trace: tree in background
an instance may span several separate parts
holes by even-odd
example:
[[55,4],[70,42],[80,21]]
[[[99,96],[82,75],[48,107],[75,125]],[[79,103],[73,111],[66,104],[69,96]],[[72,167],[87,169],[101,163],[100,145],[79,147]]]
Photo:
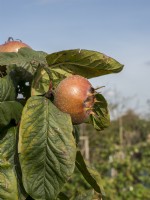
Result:
[[[92,125],[84,124],[79,128],[81,129],[80,134],[80,145],[81,151],[86,159],[86,148],[89,150],[88,155],[89,156],[87,160],[90,163],[100,172],[103,182],[103,184],[107,198],[107,199],[112,200],[144,200],[149,200],[150,196],[150,154],[150,121],[148,117],[143,118],[132,109],[127,109],[125,112],[126,104],[124,100],[124,106],[112,103],[110,107],[112,112],[117,114],[113,119],[109,128],[105,129],[101,133],[97,133],[97,131],[92,129]],[[73,185],[71,189],[75,194],[81,191],[86,191],[90,189],[90,185],[86,184],[79,174],[77,169],[72,180],[70,180]],[[80,179],[80,187],[75,187],[77,179]],[[121,127],[122,134],[120,139],[120,118],[122,122]],[[84,142],[83,138],[88,138],[88,142]],[[85,143],[89,143],[88,149],[85,144]],[[68,184],[66,187],[68,189],[71,187]],[[119,111],[118,106],[121,106]],[[118,109],[117,111],[114,109]]]
[[84,125],[84,135],[89,137],[89,141],[90,157],[89,161],[94,164],[94,166],[101,174],[105,191],[108,196],[108,199],[114,200],[123,200],[130,199],[128,200],[141,199],[148,200],[150,196],[150,170],[149,172],[150,164],[150,151],[149,153],[150,145],[150,121],[139,117],[133,110],[127,110],[125,114],[121,116],[123,123],[123,128],[122,130],[123,134],[122,136],[123,138],[121,143],[119,135],[120,129],[119,118],[113,120],[109,128],[101,132],[101,137],[94,131],[90,125]]

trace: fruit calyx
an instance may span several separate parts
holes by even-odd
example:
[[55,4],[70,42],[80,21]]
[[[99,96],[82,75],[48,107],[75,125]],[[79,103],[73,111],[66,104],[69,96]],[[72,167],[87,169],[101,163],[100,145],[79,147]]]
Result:
[[85,121],[91,114],[94,115],[94,105],[97,101],[95,95],[96,94],[95,90],[92,86],[90,82],[85,78],[81,76],[77,75],[73,75],[61,81],[55,91],[54,96],[54,104],[63,112],[70,114],[72,121],[73,124],[79,124]]
[[18,52],[19,49],[23,47],[26,47],[31,49],[32,48],[28,45],[24,43],[19,39],[14,40],[12,37],[9,37],[8,39],[4,44],[0,45],[0,52]]

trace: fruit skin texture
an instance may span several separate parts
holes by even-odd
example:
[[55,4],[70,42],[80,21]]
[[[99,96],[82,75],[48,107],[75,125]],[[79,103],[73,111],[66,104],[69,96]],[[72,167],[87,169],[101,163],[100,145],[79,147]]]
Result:
[[19,40],[13,40],[13,38],[8,38],[8,42],[7,40],[4,44],[0,45],[0,52],[18,52],[19,49],[23,47],[26,47],[31,48],[31,47]]
[[55,91],[54,96],[54,104],[63,112],[70,114],[72,119],[72,123],[74,124],[78,124],[82,123],[85,119],[89,117],[89,115],[93,112],[92,109],[94,104],[95,98],[94,94],[94,90],[92,86],[89,81],[85,78],[81,76],[77,75],[73,75],[61,81]]

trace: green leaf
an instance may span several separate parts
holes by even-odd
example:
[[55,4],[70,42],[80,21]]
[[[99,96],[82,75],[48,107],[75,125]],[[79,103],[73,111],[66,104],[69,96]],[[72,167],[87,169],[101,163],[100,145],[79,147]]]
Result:
[[15,100],[16,94],[15,88],[13,83],[10,77],[8,76],[4,76],[6,77],[0,78],[0,102],[5,101],[11,101]]
[[[26,198],[26,194],[23,187],[21,180],[20,171],[18,170],[19,168],[18,158],[17,155],[17,138],[18,128],[16,127],[12,127],[8,129],[5,129],[1,132],[0,137],[0,152],[4,159],[9,162],[10,166],[14,171],[15,176],[17,183],[17,189],[16,193],[18,193],[18,198],[16,199],[23,200]],[[6,172],[7,174],[7,171]]]
[[9,124],[12,119],[15,120],[16,124],[18,123],[21,117],[22,110],[23,106],[19,103],[15,101],[3,101],[5,102],[0,102],[0,128],[5,126]]
[[109,126],[110,124],[110,116],[109,114],[107,102],[103,96],[104,95],[98,94],[96,94],[96,98],[98,102],[96,103],[95,103],[94,107],[94,111],[95,115],[90,115],[90,118],[89,123],[93,124],[94,128],[99,131],[103,130]]
[[50,100],[40,96],[32,96],[27,102],[24,108],[23,112],[20,126],[19,143],[19,147],[21,168],[23,173],[23,183],[25,188],[27,192],[32,198],[37,199],[48,199],[52,200],[56,198],[64,184],[68,179],[74,171],[75,163],[76,151],[76,147],[74,138],[72,134],[72,125],[70,116],[68,114],[60,112],[52,103]]
[[80,151],[77,151],[76,160],[76,166],[82,174],[85,179],[92,187],[95,191],[103,196],[105,196],[105,193],[103,188],[101,184],[102,184],[101,178],[98,172],[97,171],[86,164]]
[[0,152],[0,199],[3,200],[3,199],[10,200],[18,200],[18,196],[17,181],[14,170],[13,168],[14,168],[10,163],[10,162],[5,159]]
[[31,89],[31,96],[36,95],[42,95],[46,93],[48,91],[50,83],[50,80],[49,76],[45,70],[41,67],[39,67],[36,72],[33,79]]
[[16,127],[12,127],[8,129],[2,131],[0,135],[0,151],[5,159],[11,163],[13,166],[14,164],[14,158],[16,151],[16,139],[17,129]]
[[99,52],[89,50],[75,49],[73,50],[67,50],[54,53],[50,54],[46,56],[47,62],[52,72],[55,72],[55,75],[58,74],[66,77],[67,76],[74,74],[78,74],[87,78],[91,78],[107,74],[120,72],[123,68],[123,67],[124,66],[114,59]]
[[3,70],[3,66],[7,66],[7,73],[12,73],[16,79],[22,80],[25,79],[31,79],[32,76],[35,72],[38,65],[45,65],[46,63],[46,62],[45,58],[47,54],[45,52],[37,51],[25,47],[20,49],[19,50],[16,54],[15,52],[10,53],[6,52],[4,53],[0,53],[0,71]]

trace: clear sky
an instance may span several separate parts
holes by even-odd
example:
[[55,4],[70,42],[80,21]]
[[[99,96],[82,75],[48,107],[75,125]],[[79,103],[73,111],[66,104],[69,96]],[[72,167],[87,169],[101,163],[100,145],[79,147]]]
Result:
[[146,103],[147,99],[150,99],[150,48],[150,0],[23,0],[0,0],[0,44],[4,43],[9,36],[19,39],[28,44],[35,50],[42,50],[50,53],[66,49],[80,48],[99,51],[118,60],[121,63],[125,65],[124,70],[118,74],[108,75],[92,79],[91,81],[94,87],[103,85],[107,86],[103,90],[111,91],[110,94],[113,95],[112,91],[117,90],[124,97],[133,97],[132,106],[139,110],[146,110]]

